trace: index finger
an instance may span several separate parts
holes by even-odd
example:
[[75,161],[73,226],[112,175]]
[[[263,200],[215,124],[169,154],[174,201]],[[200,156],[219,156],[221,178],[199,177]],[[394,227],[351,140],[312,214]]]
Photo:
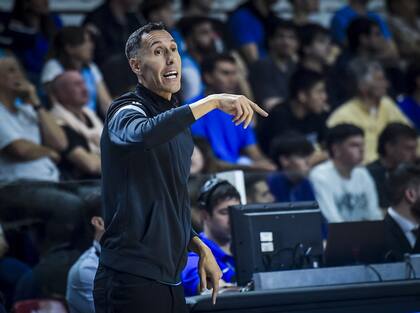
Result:
[[212,280],[213,287],[212,296],[212,302],[214,306],[216,304],[216,300],[219,289],[219,280],[217,278],[213,277]]
[[255,103],[250,100],[248,100],[250,104],[254,111],[258,113],[260,115],[264,117],[268,117],[266,116],[270,115],[259,106]]

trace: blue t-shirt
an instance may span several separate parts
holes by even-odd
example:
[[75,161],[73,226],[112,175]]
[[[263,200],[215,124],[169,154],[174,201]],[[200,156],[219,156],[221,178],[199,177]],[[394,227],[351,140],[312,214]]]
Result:
[[[199,238],[209,247],[215,258],[217,263],[221,270],[223,274],[222,279],[226,282],[234,282],[235,272],[235,265],[233,256],[226,254],[216,243],[205,237],[205,233],[200,233]],[[182,273],[182,282],[185,292],[185,296],[193,296],[198,294],[199,279],[198,268],[199,257],[196,253],[190,252],[188,256],[187,264]]]
[[225,113],[219,110],[214,110],[196,121],[191,127],[192,134],[195,136],[207,139],[213,150],[217,158],[232,163],[237,163],[242,149],[252,144],[256,144],[256,140],[254,131],[251,126],[246,129],[243,128],[243,124],[236,126],[232,121],[233,116]]
[[[334,15],[331,22],[331,34],[334,40],[340,44],[344,44],[346,37],[346,32],[347,28],[353,19],[359,17],[358,13],[353,10],[351,6],[347,5],[337,11]],[[381,16],[376,13],[372,12],[368,12],[367,17],[375,21],[378,25],[383,35],[387,40],[393,37],[385,21]]]
[[266,34],[263,23],[249,8],[245,7],[241,7],[231,15],[228,21],[228,26],[231,31],[234,42],[237,48],[247,44],[254,43],[257,45],[260,59],[265,57],[267,53],[266,44]]
[[418,104],[415,100],[415,99],[410,96],[406,96],[404,97],[398,97],[397,99],[397,103],[402,112],[410,119],[415,126],[418,132],[419,130],[420,132],[420,104]]
[[274,196],[277,202],[288,202],[311,201],[315,201],[315,197],[313,188],[310,181],[306,178],[297,184],[292,184],[284,173],[278,172],[268,176],[267,181],[271,192]]

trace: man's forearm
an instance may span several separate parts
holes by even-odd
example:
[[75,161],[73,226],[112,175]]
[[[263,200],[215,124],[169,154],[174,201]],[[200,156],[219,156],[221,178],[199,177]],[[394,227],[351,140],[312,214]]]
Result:
[[45,108],[38,109],[38,114],[43,141],[45,145],[55,150],[59,151],[63,151],[67,148],[68,142],[65,134],[62,128],[56,123],[54,119]]
[[54,153],[53,150],[47,147],[33,143],[29,141],[22,139],[23,140],[18,140],[14,142],[5,148],[5,152],[16,159],[20,161],[30,161],[39,159],[45,157],[50,157]]
[[193,114],[195,119],[197,120],[205,115],[210,112],[217,108],[217,100],[215,100],[213,96],[209,96],[200,100],[189,105]]

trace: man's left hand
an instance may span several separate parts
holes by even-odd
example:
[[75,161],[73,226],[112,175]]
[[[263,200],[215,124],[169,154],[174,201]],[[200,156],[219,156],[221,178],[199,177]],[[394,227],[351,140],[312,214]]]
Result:
[[220,269],[212,253],[209,248],[205,248],[200,254],[199,262],[198,267],[198,271],[200,279],[200,291],[203,292],[206,288],[212,289],[212,301],[215,305],[217,296],[219,289],[219,282],[223,274]]

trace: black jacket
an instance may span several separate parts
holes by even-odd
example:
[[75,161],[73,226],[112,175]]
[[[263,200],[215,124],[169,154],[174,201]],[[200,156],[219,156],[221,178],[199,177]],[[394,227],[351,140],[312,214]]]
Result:
[[385,243],[388,251],[387,256],[387,260],[392,261],[400,261],[404,260],[404,254],[411,254],[420,253],[420,241],[418,237],[414,248],[412,248],[404,233],[400,227],[394,219],[387,213],[384,219],[385,229]]
[[115,99],[108,111],[101,140],[102,178],[102,185],[105,226],[106,230],[101,241],[102,248],[100,262],[104,265],[119,271],[130,273],[170,284],[180,283],[180,274],[185,264],[187,255],[187,247],[192,235],[189,197],[187,188],[193,144],[189,127],[195,120],[189,106],[176,107],[173,101],[167,101],[139,84],[136,90]]

